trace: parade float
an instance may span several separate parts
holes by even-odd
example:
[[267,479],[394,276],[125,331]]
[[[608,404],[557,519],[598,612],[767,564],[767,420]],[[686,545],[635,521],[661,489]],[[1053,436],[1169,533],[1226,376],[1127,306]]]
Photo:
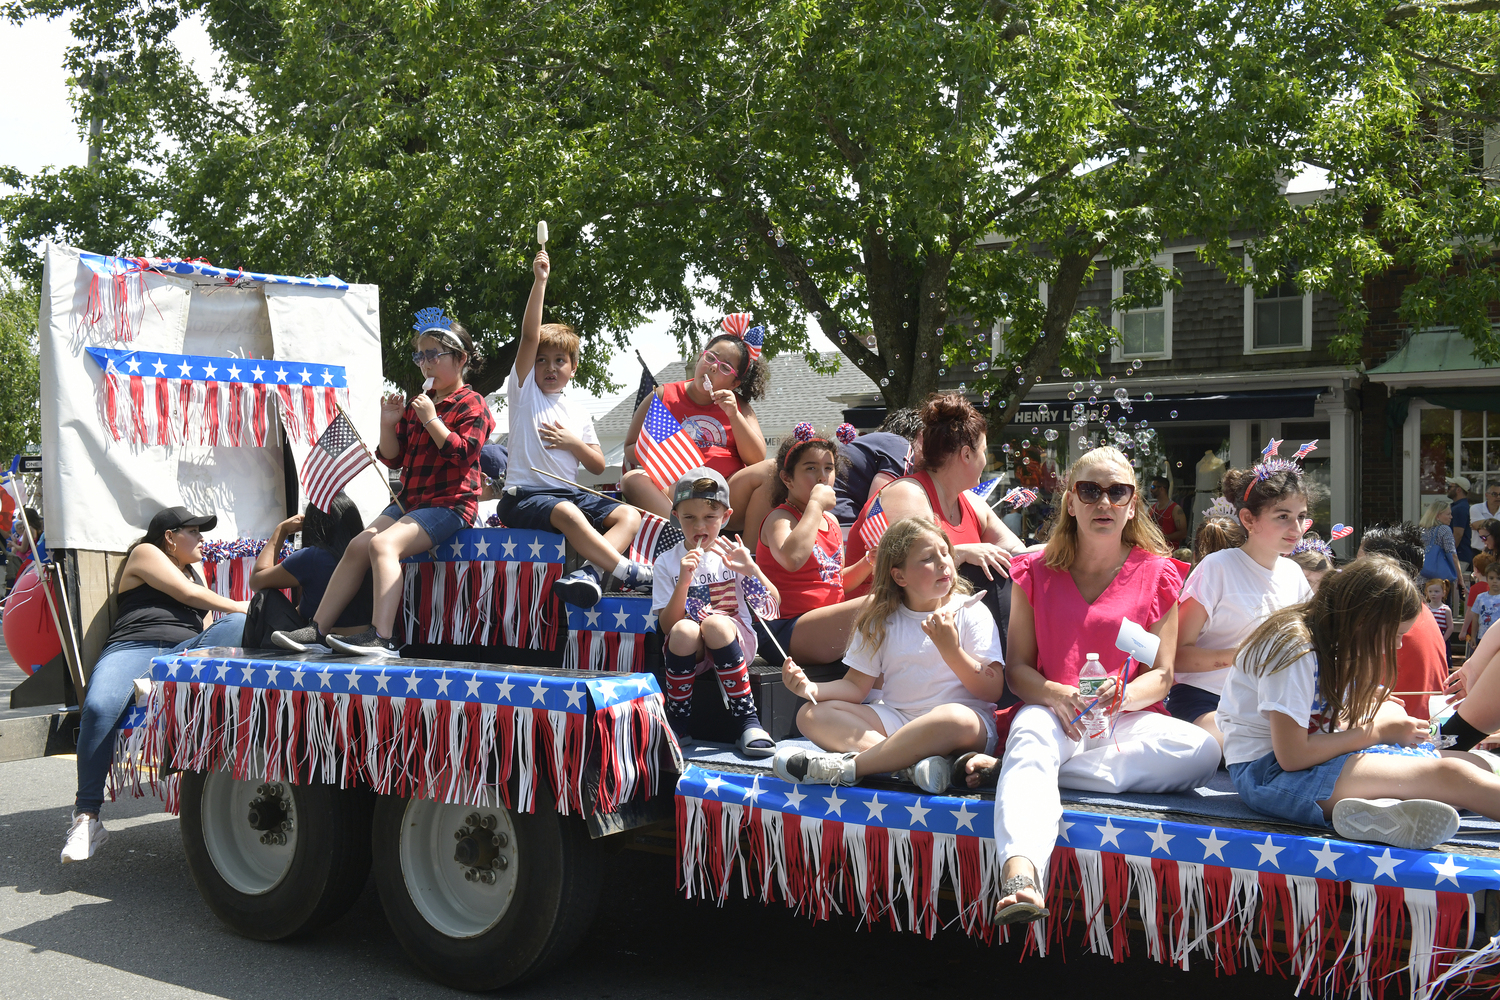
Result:
[[[1311,993],[1425,996],[1480,975],[1500,954],[1500,824],[1467,818],[1454,841],[1428,853],[1346,842],[1249,812],[1224,779],[1187,795],[1068,794],[1047,888],[1051,918],[1020,929],[994,926],[1000,880],[990,792],[960,790],[929,796],[900,781],[875,779],[854,788],[787,784],[725,743],[679,744],[665,723],[649,598],[613,593],[591,610],[564,606],[549,590],[572,557],[561,535],[499,527],[469,529],[405,567],[402,659],[373,661],[224,647],[159,658],[120,739],[112,785],[118,794],[158,794],[179,817],[186,859],[209,909],[240,934],[271,941],[314,930],[346,912],[372,872],[387,919],[412,960],[438,981],[465,989],[495,989],[554,966],[582,937],[597,904],[607,842],[665,833],[676,841],[675,879],[687,899],[719,901],[739,892],[817,920],[844,914],[865,925],[924,934],[963,933],[991,943],[1022,937],[1027,954],[1051,955],[1071,945],[1121,960],[1133,950],[1184,968],[1206,961],[1223,973],[1280,973]],[[340,406],[372,441],[382,380],[376,289],[334,279],[286,277],[184,261],[104,257],[48,246],[41,319],[45,514],[63,652],[31,685],[76,705],[109,624],[112,572],[153,511],[179,503],[219,514],[205,573],[215,590],[243,597],[249,562],[280,520],[300,507],[295,467]],[[761,715],[778,739],[794,738],[794,701],[773,664],[753,671]],[[349,487],[368,520],[387,502],[379,476],[367,472]],[[66,714],[59,715],[46,746],[68,753]]]

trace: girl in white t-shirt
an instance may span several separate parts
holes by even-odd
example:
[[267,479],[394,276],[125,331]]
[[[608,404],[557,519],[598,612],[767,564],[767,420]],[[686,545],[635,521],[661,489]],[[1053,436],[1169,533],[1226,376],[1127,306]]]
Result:
[[[811,682],[790,657],[783,663],[783,680],[790,691],[810,701],[797,714],[801,733],[830,754],[783,746],[773,759],[773,771],[784,780],[849,785],[870,774],[898,772],[932,795],[946,791],[952,774],[947,755],[961,751],[996,752],[995,704],[1004,691],[1003,658],[996,621],[983,604],[969,597],[969,585],[956,571],[950,540],[930,516],[905,518],[889,528],[879,544],[870,598],[854,622],[854,634],[843,659],[849,669],[843,679],[819,684]],[[881,701],[862,704],[879,676],[884,675]]]
[[[1306,825],[1332,828],[1344,839],[1371,840],[1407,849],[1428,850],[1452,837],[1459,825],[1457,806],[1500,820],[1500,777],[1456,753],[1438,753],[1429,742],[1429,723],[1408,715],[1401,700],[1389,694],[1396,682],[1396,658],[1401,639],[1422,612],[1421,597],[1405,568],[1386,556],[1367,556],[1322,582],[1311,602],[1275,613],[1246,641],[1228,677],[1218,712],[1230,774],[1243,801],[1257,811]],[[1405,798],[1418,789],[1431,798]]]
[[1240,547],[1223,549],[1205,557],[1186,580],[1181,593],[1175,683],[1165,704],[1172,716],[1196,724],[1224,742],[1214,717],[1226,677],[1239,645],[1274,611],[1309,600],[1313,593],[1298,565],[1282,556],[1290,555],[1308,526],[1307,510],[1315,487],[1297,463],[1272,457],[1252,470],[1230,470],[1223,479],[1224,495],[1233,505],[1247,538]]

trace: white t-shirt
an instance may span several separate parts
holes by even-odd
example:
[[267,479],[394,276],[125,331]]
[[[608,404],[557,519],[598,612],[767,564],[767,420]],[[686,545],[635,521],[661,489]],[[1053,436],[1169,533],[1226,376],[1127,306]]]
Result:
[[496,514],[498,510],[498,499],[495,500],[481,501],[477,504],[477,510],[474,522],[474,527],[486,527],[489,517]]
[[1316,654],[1310,650],[1286,668],[1266,675],[1254,675],[1244,668],[1243,656],[1229,670],[1217,712],[1217,723],[1225,737],[1225,761],[1229,765],[1257,760],[1272,751],[1270,712],[1279,712],[1290,717],[1304,728],[1313,727],[1310,731],[1329,732],[1331,728],[1329,721],[1322,716],[1324,705],[1318,690],[1318,675]]
[[[742,577],[726,565],[718,554],[710,551],[704,553],[689,584],[686,611],[687,617],[699,622],[711,612],[737,619],[750,634],[754,633],[753,618],[747,606],[753,601],[756,611],[769,620],[780,616],[775,602],[758,577]],[[685,542],[679,541],[675,546],[658,556],[653,565],[652,613],[658,615],[669,603],[682,573],[681,564],[686,553]],[[755,649],[746,650],[747,657],[754,658]]]
[[[1207,613],[1207,619],[1195,643],[1199,649],[1235,649],[1276,610],[1312,599],[1312,592],[1299,566],[1290,559],[1278,558],[1274,569],[1268,570],[1238,547],[1212,553],[1195,567],[1184,584],[1179,600],[1195,599]],[[1202,672],[1176,671],[1175,681],[1217,694],[1222,693],[1230,667]]]
[[[921,626],[930,613],[913,611],[901,604],[888,620],[884,642],[872,651],[855,634],[843,660],[848,667],[876,678],[884,674],[881,703],[904,714],[918,715],[944,704],[965,704],[983,713],[994,711],[995,705],[971,694],[947,664]],[[961,648],[983,665],[1004,662],[998,629],[990,612],[982,603],[958,611],[956,619]],[[949,610],[961,604],[968,596],[956,596],[944,607]]]
[[[1496,515],[1490,512],[1485,504],[1471,502],[1469,510],[1469,523],[1471,526],[1478,521],[1488,519],[1493,519]],[[1471,546],[1475,538],[1470,534]],[[1481,550],[1478,548],[1474,548],[1475,553]]]
[[[576,432],[586,444],[598,444],[599,440],[587,410],[569,398],[566,390],[550,394],[538,389],[533,371],[526,371],[524,381],[519,381],[514,366],[505,383],[510,410],[510,434],[508,440],[508,463],[505,480],[505,489],[520,487],[527,491],[567,489],[567,483],[577,483],[578,458],[564,449],[545,447],[538,433],[539,425],[557,423]],[[564,483],[532,471],[533,467],[563,478]]]

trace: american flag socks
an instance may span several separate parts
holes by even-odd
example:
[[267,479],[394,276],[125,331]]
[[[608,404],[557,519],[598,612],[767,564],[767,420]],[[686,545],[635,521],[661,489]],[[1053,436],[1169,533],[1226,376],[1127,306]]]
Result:
[[667,719],[675,734],[681,739],[688,736],[691,718],[693,686],[697,673],[698,654],[678,654],[665,647],[663,653]]

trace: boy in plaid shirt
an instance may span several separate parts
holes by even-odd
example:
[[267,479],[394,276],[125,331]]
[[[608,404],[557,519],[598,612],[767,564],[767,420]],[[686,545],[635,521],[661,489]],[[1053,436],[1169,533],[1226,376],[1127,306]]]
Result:
[[584,567],[555,582],[552,590],[568,603],[585,609],[596,605],[602,594],[602,574],[611,573],[631,589],[648,589],[651,584],[651,566],[631,561],[625,555],[642,522],[635,508],[588,493],[567,483],[576,482],[579,464],[597,475],[607,467],[589,413],[564,391],[578,368],[579,338],[566,324],[541,324],[550,260],[543,250],[533,260],[534,284],[524,314],[520,344],[505,386],[511,411],[510,459],[497,513],[502,523],[513,528],[559,531],[588,562]]

